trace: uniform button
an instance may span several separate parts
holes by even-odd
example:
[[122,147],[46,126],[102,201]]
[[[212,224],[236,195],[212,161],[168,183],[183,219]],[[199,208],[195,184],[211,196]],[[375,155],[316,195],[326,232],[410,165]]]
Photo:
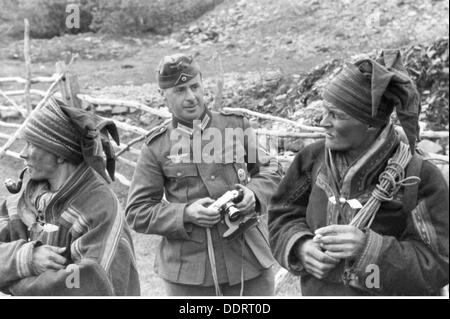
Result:
[[181,172],[177,172],[177,176],[179,177],[183,174]]
[[213,175],[211,177],[212,180],[215,180],[216,177]]

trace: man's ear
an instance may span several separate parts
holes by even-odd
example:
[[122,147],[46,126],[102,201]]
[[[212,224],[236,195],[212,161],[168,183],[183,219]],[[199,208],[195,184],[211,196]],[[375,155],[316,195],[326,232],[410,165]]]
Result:
[[159,88],[158,90],[165,103],[167,104],[167,97],[166,90],[161,89]]

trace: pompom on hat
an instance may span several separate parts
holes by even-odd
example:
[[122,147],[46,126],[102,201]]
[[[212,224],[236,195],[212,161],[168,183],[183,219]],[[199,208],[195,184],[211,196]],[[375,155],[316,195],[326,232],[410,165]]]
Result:
[[347,64],[343,69],[325,88],[323,95],[325,101],[341,109],[348,114],[364,123],[376,127],[381,127],[387,124],[394,109],[408,139],[412,154],[415,150],[415,145],[419,132],[418,118],[420,111],[420,97],[415,85],[403,65],[399,50],[384,50],[376,60],[368,59],[362,59],[352,64]]
[[159,64],[158,69],[158,81],[160,89],[165,89],[173,87],[187,82],[194,78],[200,73],[200,69],[197,63],[193,59],[192,57],[184,54],[173,54],[175,55],[166,56],[162,58]]
[[[84,161],[95,170],[108,182],[114,181],[115,163],[115,155],[114,150],[109,140],[109,133],[119,146],[119,137],[116,126],[113,121],[105,119],[81,109],[66,106],[51,97],[48,102],[38,111],[32,113],[22,132],[23,138],[28,142],[36,146],[65,159],[75,164],[79,164]],[[103,158],[104,154],[106,158],[106,164]]]

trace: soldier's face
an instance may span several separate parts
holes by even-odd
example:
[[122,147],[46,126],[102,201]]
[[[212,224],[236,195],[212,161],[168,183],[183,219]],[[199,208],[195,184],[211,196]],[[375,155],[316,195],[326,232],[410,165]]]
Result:
[[320,124],[326,129],[326,140],[325,144],[327,148],[337,151],[352,151],[357,152],[365,148],[373,141],[369,132],[368,125],[365,124],[347,114],[341,110],[331,105],[324,105],[324,111],[322,120]]
[[199,73],[196,77],[185,83],[172,88],[167,89],[163,91],[164,96],[167,104],[174,116],[181,120],[188,121],[192,121],[196,119],[199,119],[203,112],[205,107],[204,102],[204,92],[202,80]]
[[20,157],[23,158],[28,169],[31,179],[36,180],[49,180],[54,178],[57,173],[58,164],[58,160],[57,156],[38,147],[28,142],[27,144],[20,153]]

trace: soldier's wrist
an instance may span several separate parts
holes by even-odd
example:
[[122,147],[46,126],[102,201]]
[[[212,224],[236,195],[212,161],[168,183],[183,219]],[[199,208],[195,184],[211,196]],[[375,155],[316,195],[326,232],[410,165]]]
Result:
[[192,221],[192,217],[190,211],[190,204],[187,204],[184,209],[183,214],[183,221],[186,225],[186,223],[191,223]]
[[304,254],[304,244],[309,241],[312,241],[313,237],[313,236],[306,235],[298,240],[295,244],[293,248],[294,255],[297,259],[297,260],[301,261]]

